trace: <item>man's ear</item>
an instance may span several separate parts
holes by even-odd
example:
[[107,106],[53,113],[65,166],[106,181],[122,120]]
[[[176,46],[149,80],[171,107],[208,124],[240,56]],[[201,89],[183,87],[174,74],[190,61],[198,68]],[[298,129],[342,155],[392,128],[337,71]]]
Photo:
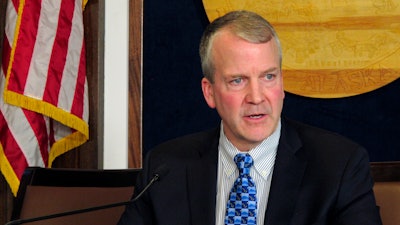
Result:
[[214,91],[211,83],[207,78],[203,78],[201,82],[202,89],[203,93],[203,95],[207,103],[210,108],[215,108]]

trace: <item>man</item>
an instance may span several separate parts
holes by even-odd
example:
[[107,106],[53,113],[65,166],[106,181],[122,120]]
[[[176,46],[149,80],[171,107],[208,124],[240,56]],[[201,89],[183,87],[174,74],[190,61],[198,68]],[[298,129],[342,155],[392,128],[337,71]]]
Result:
[[[282,56],[279,38],[270,24],[257,14],[245,11],[235,11],[217,19],[206,28],[200,43],[200,53],[204,77],[201,82],[203,94],[208,105],[217,110],[222,120],[220,126],[213,130],[185,136],[162,144],[149,152],[135,190],[136,196],[156,173],[160,173],[160,180],[155,183],[139,198],[127,207],[118,224],[152,225],[221,224],[312,225],[374,225],[381,224],[372,189],[373,183],[370,173],[368,155],[362,147],[341,136],[309,126],[281,117],[284,96],[283,81],[281,68]],[[246,159],[236,163],[240,159]]]

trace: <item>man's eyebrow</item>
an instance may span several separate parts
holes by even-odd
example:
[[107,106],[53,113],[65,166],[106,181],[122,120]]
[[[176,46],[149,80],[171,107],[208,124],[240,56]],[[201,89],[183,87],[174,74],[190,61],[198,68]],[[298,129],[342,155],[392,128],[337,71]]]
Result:
[[261,74],[264,74],[272,72],[279,72],[280,71],[278,67],[272,67],[268,69],[263,71],[264,72],[259,73]]
[[229,74],[225,74],[225,77],[228,79],[237,78],[244,77],[247,75],[240,73],[233,73]]
[[[243,77],[249,77],[245,74],[241,73],[228,73],[224,75],[225,79],[231,79]],[[269,68],[259,73],[262,75],[266,74],[267,73],[280,71],[279,67],[273,67]]]

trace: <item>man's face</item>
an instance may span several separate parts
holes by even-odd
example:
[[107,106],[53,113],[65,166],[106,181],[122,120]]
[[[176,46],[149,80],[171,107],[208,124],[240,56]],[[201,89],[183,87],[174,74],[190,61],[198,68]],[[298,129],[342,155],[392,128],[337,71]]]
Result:
[[266,138],[270,136],[276,128],[279,121],[283,105],[284,93],[278,50],[276,43],[272,40],[266,43],[256,44],[247,42],[227,31],[223,30],[215,36],[211,53],[215,68],[214,79],[213,84],[204,77],[202,81],[202,86],[203,94],[209,107],[216,108],[222,120],[225,134],[232,144],[233,144],[241,151],[247,151],[261,143]]

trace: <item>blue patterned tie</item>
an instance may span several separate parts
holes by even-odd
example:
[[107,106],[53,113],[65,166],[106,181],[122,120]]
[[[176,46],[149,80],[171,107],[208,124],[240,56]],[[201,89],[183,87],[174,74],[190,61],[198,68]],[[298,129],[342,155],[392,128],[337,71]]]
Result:
[[236,163],[239,170],[239,176],[235,182],[231,190],[227,204],[226,214],[225,221],[225,225],[230,225],[245,224],[249,225],[250,224],[255,225],[256,223],[257,200],[256,197],[256,187],[254,182],[250,175],[250,168],[253,164],[253,160],[249,154],[237,154],[234,158],[235,163]]

